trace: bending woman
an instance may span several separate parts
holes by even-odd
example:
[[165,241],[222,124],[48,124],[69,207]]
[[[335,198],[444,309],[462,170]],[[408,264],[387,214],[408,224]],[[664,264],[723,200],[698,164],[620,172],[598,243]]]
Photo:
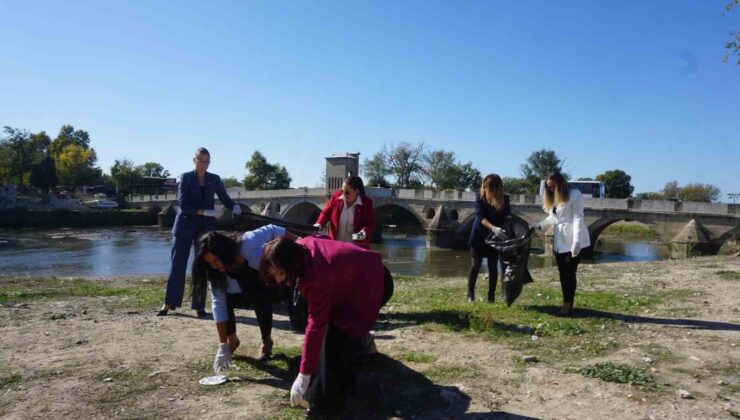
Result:
[[290,400],[292,405],[298,404],[304,397],[309,403],[309,415],[336,414],[344,408],[346,389],[354,385],[355,373],[352,361],[355,354],[362,351],[362,341],[377,320],[380,308],[390,297],[390,288],[385,283],[393,281],[385,273],[380,254],[346,243],[313,237],[307,237],[294,242],[286,238],[279,238],[267,244],[260,265],[260,277],[265,283],[290,287],[296,283],[300,294],[308,301],[308,324],[306,328],[299,374],[292,386]]
[[494,302],[498,276],[497,272],[499,256],[496,250],[484,243],[490,231],[498,232],[503,230],[505,221],[511,214],[509,196],[503,194],[501,178],[496,174],[489,174],[483,179],[480,190],[475,195],[475,218],[468,243],[471,253],[471,264],[468,275],[468,283],[467,302],[475,302],[475,289],[477,278],[483,258],[487,258],[487,263],[489,275],[489,283],[487,299],[490,303]]
[[549,217],[534,225],[535,228],[541,229],[554,226],[553,248],[558,267],[563,298],[563,304],[557,316],[570,316],[572,311],[577,283],[576,273],[580,258],[580,253],[582,249],[590,246],[590,236],[584,220],[584,201],[580,191],[569,187],[564,177],[558,172],[552,172],[547,176],[543,208]]
[[[229,196],[219,176],[208,172],[207,169],[210,164],[210,154],[206,148],[198,148],[193,159],[195,167],[194,171],[182,173],[178,187],[178,199],[179,207],[172,231],[174,241],[171,251],[171,265],[165,295],[165,302],[157,316],[165,316],[168,312],[182,305],[187,265],[191,247],[195,247],[195,241],[204,233],[216,229],[216,220],[222,212],[215,210],[214,194],[218,195],[223,205],[231,209],[234,215],[241,215],[241,209]],[[193,293],[191,307],[196,310],[199,317],[207,315],[204,310],[205,304],[205,289],[197,293]]]
[[262,339],[259,354],[259,360],[267,360],[271,355],[273,344],[271,337],[272,323],[272,294],[259,280],[257,268],[265,244],[271,240],[288,234],[283,227],[268,225],[241,235],[236,233],[213,231],[202,236],[198,241],[198,252],[192,266],[193,284],[193,291],[204,293],[207,288],[207,282],[211,284],[212,309],[219,340],[219,346],[214,363],[214,369],[217,373],[221,370],[229,368],[232,355],[240,343],[236,331],[236,323],[234,309],[252,303],[254,307]]
[[366,194],[362,179],[357,176],[349,176],[344,181],[341,189],[334,193],[319,216],[314,226],[321,228],[328,223],[330,239],[353,243],[364,248],[369,249],[370,238],[376,226],[373,202]]

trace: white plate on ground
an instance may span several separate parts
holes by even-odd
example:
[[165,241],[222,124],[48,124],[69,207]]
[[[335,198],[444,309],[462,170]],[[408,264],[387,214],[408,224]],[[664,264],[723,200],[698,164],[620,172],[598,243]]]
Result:
[[219,385],[224,383],[227,382],[227,377],[224,375],[217,375],[215,376],[211,376],[205,377],[199,380],[199,384],[204,385]]

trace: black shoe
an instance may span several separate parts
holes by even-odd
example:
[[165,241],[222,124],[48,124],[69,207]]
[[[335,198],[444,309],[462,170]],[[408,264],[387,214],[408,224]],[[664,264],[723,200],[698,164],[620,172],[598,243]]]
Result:
[[476,299],[472,296],[468,295],[466,299],[467,301],[467,303],[473,303],[475,300]]
[[197,317],[200,318],[205,318],[210,316],[211,314],[207,312],[204,310],[197,310]]
[[157,316],[167,316],[169,311],[175,309],[167,305],[165,305],[158,311]]

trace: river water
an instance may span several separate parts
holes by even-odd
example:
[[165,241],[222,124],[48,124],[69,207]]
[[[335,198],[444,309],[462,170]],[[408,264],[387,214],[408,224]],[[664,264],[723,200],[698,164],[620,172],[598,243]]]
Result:
[[[97,277],[139,275],[166,275],[170,264],[171,233],[167,230],[150,227],[117,227],[100,229],[0,230],[0,275],[42,277]],[[469,264],[469,252],[464,250],[426,249],[423,231],[406,230],[394,231],[385,228],[383,244],[373,244],[372,248],[382,253],[387,266],[395,274],[418,276],[423,275],[438,277],[466,276]],[[628,261],[652,261],[666,258],[669,252],[664,245],[646,242],[638,239],[601,237],[593,263]],[[533,243],[533,257],[529,259],[531,268],[552,264],[551,259],[541,257],[543,245],[536,239]]]

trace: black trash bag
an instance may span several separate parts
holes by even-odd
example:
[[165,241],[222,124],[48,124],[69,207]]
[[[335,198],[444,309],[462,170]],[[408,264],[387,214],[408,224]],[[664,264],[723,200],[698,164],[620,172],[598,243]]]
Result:
[[291,297],[287,301],[287,310],[291,326],[294,331],[304,333],[308,322],[308,303],[300,294],[298,290],[298,284],[296,283]]
[[505,229],[505,234],[497,234],[492,231],[488,238],[484,241],[499,253],[503,270],[502,277],[504,299],[509,307],[518,297],[521,293],[524,284],[534,282],[527,267],[528,263],[531,241],[531,236],[535,230],[531,228],[521,237],[516,237],[513,221],[509,220]]

